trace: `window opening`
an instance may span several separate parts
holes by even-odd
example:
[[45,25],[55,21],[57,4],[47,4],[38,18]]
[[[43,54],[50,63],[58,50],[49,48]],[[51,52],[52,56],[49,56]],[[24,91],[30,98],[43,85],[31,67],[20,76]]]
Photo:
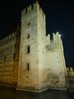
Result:
[[13,59],[15,59],[15,54],[14,52]]
[[27,71],[29,71],[30,67],[29,69],[30,66],[28,62],[27,65]]
[[27,46],[27,53],[30,53],[30,46]]
[[6,61],[6,55],[4,58],[4,61]]
[[28,40],[30,38],[30,34],[28,34],[27,37]]

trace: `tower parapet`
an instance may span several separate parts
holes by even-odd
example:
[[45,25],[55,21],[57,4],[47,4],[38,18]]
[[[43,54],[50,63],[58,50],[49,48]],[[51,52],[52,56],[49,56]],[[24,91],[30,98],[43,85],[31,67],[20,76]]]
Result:
[[48,38],[50,42],[54,42],[56,45],[56,43],[60,43],[61,40],[62,42],[61,37],[61,36],[59,32],[55,32],[57,33],[52,33],[53,35],[52,34],[52,38],[51,40],[51,35],[49,33],[47,36],[47,40]]
[[[12,68],[12,71],[8,71],[9,73],[12,72],[12,75],[9,75],[9,80],[7,82],[11,84],[16,84],[17,90],[20,89],[20,90],[23,89],[23,90],[39,92],[48,88],[65,88],[66,83],[65,82],[65,76],[66,74],[64,56],[63,51],[61,51],[62,47],[62,41],[59,33],[53,33],[53,37],[51,40],[50,35],[49,33],[46,38],[46,24],[45,15],[39,5],[37,1],[35,4],[31,5],[22,11],[21,18],[21,27],[18,25],[16,33],[11,34],[8,36],[0,40],[0,62],[3,69],[2,74],[3,78],[5,81],[6,83],[6,80],[8,77],[5,73],[5,78],[3,74],[4,71],[4,74],[9,68]],[[1,82],[3,80],[1,79],[0,79]],[[8,66],[9,66],[7,69],[6,67]],[[18,30],[22,29],[21,30],[21,31]],[[4,67],[2,66],[6,66]],[[1,67],[0,70],[1,71]],[[4,70],[6,69],[6,71]]]
[[49,33],[46,37],[46,45],[50,44],[50,35]]
[[67,72],[69,77],[74,77],[74,69],[71,67],[67,67]]
[[71,67],[67,67],[67,72],[74,72],[74,69]]
[[61,36],[59,32],[55,32],[57,33],[53,33],[53,41],[57,48],[59,48],[63,50],[62,41]]
[[58,40],[61,40],[61,36],[59,32],[55,32],[57,33],[53,33],[53,40],[55,43],[60,41]]
[[17,33],[13,33],[0,40],[0,47],[4,46],[5,43],[6,45],[6,43],[11,41],[15,39],[15,34]]
[[[63,50],[62,42],[60,33],[59,32],[53,33],[52,38],[52,40],[49,34],[46,39],[46,44],[47,48],[52,49],[50,50],[60,49]],[[59,51],[60,51],[61,50],[59,50]]]
[[45,19],[45,15],[43,11],[38,3],[39,2],[34,3],[33,5],[29,5],[28,7],[23,9],[22,12],[22,16],[26,15],[28,13],[33,11],[34,10],[39,10],[39,11],[43,16]]

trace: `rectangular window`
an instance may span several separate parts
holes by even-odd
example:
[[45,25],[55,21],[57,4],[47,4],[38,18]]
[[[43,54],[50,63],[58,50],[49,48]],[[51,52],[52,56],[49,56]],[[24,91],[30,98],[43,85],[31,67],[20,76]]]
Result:
[[6,61],[6,55],[4,58],[4,61]]
[[27,37],[28,40],[30,38],[30,34],[28,34]]
[[15,52],[13,55],[13,59],[15,59]]
[[27,46],[27,53],[30,53],[30,46]]
[[30,66],[28,62],[26,65],[27,72],[28,70],[29,72],[30,67],[29,69]]
[[16,44],[13,45],[16,47]]

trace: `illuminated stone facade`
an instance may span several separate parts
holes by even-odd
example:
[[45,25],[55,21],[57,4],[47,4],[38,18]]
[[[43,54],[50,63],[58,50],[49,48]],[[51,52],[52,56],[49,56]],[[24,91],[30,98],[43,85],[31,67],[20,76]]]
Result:
[[16,85],[17,90],[20,89],[26,90],[29,91],[35,91],[39,92],[46,89],[51,88],[59,88],[57,89],[65,88],[66,86],[66,67],[64,57],[62,41],[59,33],[53,33],[53,39],[50,39],[50,35],[49,33],[46,37],[46,17],[39,5],[40,4],[36,3],[32,6],[27,7],[29,8],[23,10],[21,14],[21,31],[19,31],[19,30],[9,36],[5,38],[0,40],[0,82],[3,84],[8,84]]
[[10,35],[0,40],[0,83],[2,84],[17,85],[17,78],[18,74],[17,76],[18,72],[19,58],[19,49],[20,45],[19,47],[20,41],[19,43],[20,39],[20,35],[21,34],[17,33],[18,31],[17,29],[17,32],[11,33]]

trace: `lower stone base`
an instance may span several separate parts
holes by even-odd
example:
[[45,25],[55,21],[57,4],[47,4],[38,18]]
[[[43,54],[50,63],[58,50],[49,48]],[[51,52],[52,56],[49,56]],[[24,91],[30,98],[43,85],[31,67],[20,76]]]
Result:
[[34,90],[36,89],[24,89],[16,87],[16,90],[19,91],[32,92],[36,93],[40,93],[49,89],[50,88],[38,89]]
[[67,90],[67,87],[63,88],[50,88],[48,89],[57,90]]
[[0,84],[0,86],[11,87],[15,87],[17,92],[21,92],[19,91],[30,93],[34,93],[39,94],[40,93],[44,93],[50,90],[56,90],[59,91],[57,90],[62,91],[66,91],[67,89],[67,87],[63,88],[53,88],[47,87],[49,88],[36,89],[30,89],[20,88],[16,86],[8,85]]
[[48,90],[55,90],[66,91],[67,89],[67,87],[63,88],[46,88],[38,90],[33,90],[35,89],[31,90],[33,89],[28,89],[16,88],[17,91],[23,91],[28,92],[41,93]]

